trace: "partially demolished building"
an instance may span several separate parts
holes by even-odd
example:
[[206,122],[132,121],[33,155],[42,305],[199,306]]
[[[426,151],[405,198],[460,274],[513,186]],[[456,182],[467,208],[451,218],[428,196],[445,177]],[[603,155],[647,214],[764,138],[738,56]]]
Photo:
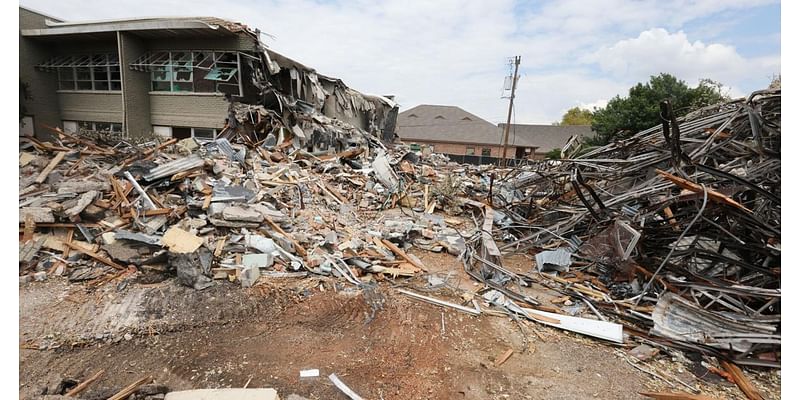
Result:
[[261,33],[242,24],[215,18],[155,18],[74,22],[65,22],[20,6],[20,65],[21,132],[43,138],[55,127],[68,131],[87,131],[116,132],[124,136],[147,136],[153,133],[166,137],[181,138],[191,137],[212,139],[231,131],[245,129],[254,141],[264,140],[271,132],[277,139],[295,137],[313,151],[334,145],[337,150],[347,147],[347,142],[360,137],[341,133],[365,132],[388,139],[392,138],[398,106],[386,97],[365,95],[349,88],[340,80],[316,73],[313,69],[268,49],[259,39]]

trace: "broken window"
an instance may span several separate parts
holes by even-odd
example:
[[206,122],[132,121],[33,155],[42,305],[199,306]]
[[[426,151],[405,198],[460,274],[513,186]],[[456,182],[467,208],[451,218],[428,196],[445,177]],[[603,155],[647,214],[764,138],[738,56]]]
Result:
[[95,54],[91,55],[78,55],[58,56],[38,65],[37,69],[48,71],[57,71],[59,90],[109,91],[114,90],[121,90],[121,79],[118,55],[114,54]]
[[152,91],[211,93],[231,93],[238,96],[242,96],[240,76],[240,63],[242,55],[249,57],[253,56],[238,52],[173,50],[147,53],[129,65],[131,69],[151,72]]
[[481,151],[481,156],[486,157],[492,156],[491,155],[491,149],[489,148],[482,148]]
[[76,121],[78,130],[81,132],[109,132],[122,133],[122,123],[110,122],[84,121]]
[[467,147],[466,150],[466,155],[475,155],[475,148],[473,147]]

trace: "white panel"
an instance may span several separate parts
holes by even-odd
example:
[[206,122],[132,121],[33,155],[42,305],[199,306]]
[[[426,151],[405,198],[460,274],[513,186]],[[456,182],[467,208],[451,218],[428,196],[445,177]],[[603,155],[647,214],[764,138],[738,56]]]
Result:
[[69,132],[74,133],[78,131],[78,125],[76,121],[62,121],[63,126],[65,132]]
[[153,126],[153,132],[157,135],[161,136],[165,138],[171,138],[172,136],[172,128],[168,126]]
[[19,136],[34,136],[34,125],[33,118],[29,116],[25,116],[20,122]]

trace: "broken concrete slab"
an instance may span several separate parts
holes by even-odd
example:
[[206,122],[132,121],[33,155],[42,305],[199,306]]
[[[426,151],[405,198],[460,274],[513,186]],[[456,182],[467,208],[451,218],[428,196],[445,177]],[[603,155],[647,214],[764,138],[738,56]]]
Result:
[[264,220],[264,216],[257,211],[248,207],[242,206],[229,206],[224,208],[222,212],[222,217],[227,221],[250,222],[260,223]]
[[269,388],[225,388],[221,389],[198,389],[173,392],[167,393],[165,400],[280,400],[277,390]]
[[97,196],[98,196],[99,192],[94,190],[89,190],[81,195],[78,199],[76,204],[72,207],[68,209],[64,212],[68,217],[72,217],[76,216],[82,212],[94,201]]
[[33,217],[33,222],[38,223],[52,223],[56,221],[53,214],[53,210],[49,208],[39,207],[25,207],[20,209],[19,210],[19,221],[24,222],[28,216]]
[[246,288],[251,287],[257,282],[260,277],[260,270],[257,266],[251,265],[245,267],[241,272],[239,277],[242,287]]
[[274,262],[274,258],[272,254],[246,254],[242,256],[242,264],[246,268],[251,267],[262,268],[266,268],[271,267]]
[[205,289],[213,284],[211,277],[211,270],[213,255],[208,249],[200,248],[198,251],[190,253],[179,253],[169,252],[168,257],[168,262],[171,267],[175,268],[178,283],[199,290]]

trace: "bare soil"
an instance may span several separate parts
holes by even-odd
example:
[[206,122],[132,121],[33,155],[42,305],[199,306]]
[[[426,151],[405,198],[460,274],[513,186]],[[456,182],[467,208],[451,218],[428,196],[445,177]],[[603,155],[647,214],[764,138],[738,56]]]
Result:
[[[640,399],[638,392],[652,390],[678,391],[630,366],[625,360],[623,348],[555,329],[488,315],[472,316],[412,300],[391,290],[391,282],[379,283],[382,309],[375,311],[375,301],[366,301],[364,293],[330,279],[308,278],[304,279],[274,279],[248,290],[226,282],[203,291],[177,286],[172,279],[151,286],[130,282],[122,289],[114,282],[98,288],[56,280],[20,285],[20,397],[33,398],[66,377],[84,379],[102,368],[106,373],[83,394],[84,398],[98,397],[148,375],[172,390],[226,387],[275,387],[284,398],[293,392],[311,399],[346,399],[326,377],[333,372],[365,399]],[[435,273],[450,273],[449,286],[467,290],[475,287],[454,256],[414,251]],[[748,374],[767,395],[780,388],[780,373]],[[698,384],[703,391],[718,398],[743,398],[736,387]],[[681,374],[680,366],[664,355],[650,367]],[[446,287],[430,295],[459,302],[453,291]],[[321,377],[299,379],[299,370],[320,368]],[[515,352],[504,364],[495,367],[494,360],[510,348]],[[681,379],[695,383],[691,374],[684,370]],[[426,280],[418,278],[410,286],[420,288]],[[509,260],[524,267],[525,259]]]

